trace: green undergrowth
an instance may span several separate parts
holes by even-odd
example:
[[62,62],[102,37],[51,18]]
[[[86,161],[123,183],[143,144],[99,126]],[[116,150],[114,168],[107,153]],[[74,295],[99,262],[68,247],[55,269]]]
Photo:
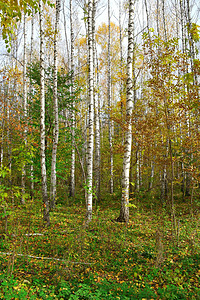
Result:
[[156,292],[148,283],[136,284],[123,282],[122,284],[104,279],[101,283],[94,284],[94,278],[91,278],[85,282],[67,282],[62,280],[55,285],[45,283],[40,280],[36,280],[29,281],[25,279],[23,280],[18,280],[13,277],[6,278],[1,275],[0,278],[1,285],[0,294],[0,299],[72,299],[92,299],[96,300],[111,299],[122,299],[126,300],[131,299],[193,299],[199,299],[200,295],[198,287],[194,288],[193,291],[189,291],[175,284],[167,285],[163,288],[159,287]]
[[120,299],[200,299],[199,286],[199,278],[200,274],[199,267],[199,214],[190,215],[183,205],[177,207],[176,220],[176,232],[172,231],[171,215],[163,207],[153,211],[142,208],[130,208],[130,221],[128,225],[114,221],[118,215],[120,209],[115,205],[110,207],[104,203],[103,208],[97,206],[91,223],[86,228],[84,224],[85,210],[83,205],[77,203],[68,207],[59,204],[51,214],[51,224],[49,228],[42,227],[42,209],[40,201],[28,201],[25,206],[14,206],[10,208],[11,212],[8,217],[1,220],[0,243],[1,247],[0,264],[0,299]]

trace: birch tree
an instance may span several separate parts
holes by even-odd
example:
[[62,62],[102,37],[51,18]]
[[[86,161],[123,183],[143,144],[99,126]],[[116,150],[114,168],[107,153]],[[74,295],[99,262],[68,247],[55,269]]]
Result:
[[[34,11],[32,8],[31,28],[31,33],[30,50],[30,65],[32,62],[32,58],[33,46],[34,30]],[[31,194],[33,194],[34,188],[34,165],[32,161],[30,169],[31,173]],[[32,81],[30,78],[29,87],[29,94],[31,95],[33,87],[32,86]]]
[[[0,155],[0,167],[2,170],[3,166],[4,152],[4,138],[5,122],[5,118],[2,118],[1,123],[1,139],[0,148],[1,146]],[[1,98],[3,102],[2,103],[2,114],[5,115],[5,107],[6,109],[5,96],[6,92],[5,91],[5,83],[4,85],[2,80],[1,93]],[[1,178],[0,180],[0,185],[1,183]]]
[[94,99],[95,113],[95,175],[94,173],[95,178],[96,194],[98,203],[100,200],[100,195],[101,177],[101,166],[100,162],[101,162],[100,135],[101,132],[99,131],[101,130],[100,125],[100,104],[99,85],[99,73],[98,62],[98,58],[96,58],[97,64],[97,88],[98,92]]
[[[71,119],[72,135],[72,143],[71,162],[71,171],[70,190],[70,196],[73,197],[74,197],[75,193],[75,148],[74,144],[75,128],[75,113],[74,108],[75,110],[75,104],[73,100],[72,105]],[[72,1],[73,0],[70,0],[70,24],[71,44],[71,62],[70,60],[71,68],[71,96],[73,99],[74,93],[74,49],[74,39],[73,20]]]
[[123,53],[122,49],[123,51],[122,44],[122,29],[121,12],[122,8],[121,7],[121,0],[119,0],[119,34],[120,50],[120,74],[121,78],[120,83],[120,93],[121,109],[121,116],[123,120],[123,103],[122,99],[123,89],[123,84],[122,80],[123,72]]
[[[27,45],[26,47],[27,40],[26,21],[26,13],[24,10],[24,49],[23,68],[23,100],[24,118],[25,127],[24,134],[24,139],[25,145],[26,147],[27,139],[27,79],[26,75],[27,63]],[[23,205],[25,202],[24,196],[25,192],[25,179],[26,175],[25,164],[23,164],[22,169],[22,197],[21,201]]]
[[93,93],[94,95],[93,80],[93,47],[92,26],[92,20],[93,2],[94,1],[90,0],[88,2],[88,52],[89,74],[89,125],[88,123],[89,131],[88,151],[87,168],[87,204],[86,223],[90,222],[92,218],[92,209],[93,187],[93,183],[92,185],[93,177],[93,158],[94,136],[94,106],[93,104],[94,100]]
[[57,63],[58,65],[57,58],[58,55],[57,50],[57,46],[58,28],[59,24],[60,6],[60,0],[56,0],[56,15],[55,26],[54,47],[54,71],[53,76],[54,74],[53,83],[53,89],[54,109],[54,127],[53,144],[52,155],[51,174],[51,178],[50,199],[50,205],[52,209],[55,205],[56,191],[56,164],[57,150],[59,134],[59,128],[58,107],[58,102],[57,81],[57,74],[58,68]]
[[130,163],[131,155],[132,133],[132,122],[133,100],[133,92],[132,67],[132,63],[134,43],[133,35],[134,29],[134,0],[129,0],[129,10],[128,33],[128,42],[127,65],[127,84],[126,107],[126,129],[124,145],[125,146],[123,162],[122,181],[122,193],[121,206],[120,215],[116,220],[120,222],[124,222],[128,223],[129,219],[129,179]]
[[39,0],[39,9],[40,31],[40,151],[41,165],[42,187],[43,209],[43,218],[44,222],[47,226],[50,224],[49,211],[49,205],[47,189],[47,183],[46,164],[45,143],[45,80],[44,59],[44,39],[43,18],[43,7],[42,0]]
[[108,119],[109,140],[110,154],[110,192],[112,195],[113,191],[113,160],[112,133],[113,126],[111,118],[111,104],[112,100],[111,85],[111,66],[110,49],[111,39],[110,20],[110,0],[108,0],[108,110],[109,114]]
[[[99,86],[98,88],[99,82],[98,59],[97,55],[95,39],[95,20],[97,1],[95,0],[93,2],[93,7],[92,28],[93,48],[93,66],[94,64],[93,71],[93,75],[95,82],[94,87],[95,85],[94,92],[94,113],[95,133],[95,150],[94,171],[94,180],[95,184],[97,201],[99,202],[100,200],[100,115],[99,100],[100,102],[99,95]],[[97,73],[97,77],[95,77],[95,73],[96,73]],[[96,68],[96,72],[95,72],[95,68]]]
[[65,1],[63,0],[63,11],[62,9],[63,13],[63,20],[64,26],[65,40],[66,44],[67,58],[67,64],[69,65],[70,58],[69,57],[69,47],[68,43],[67,30],[66,18],[65,11]]

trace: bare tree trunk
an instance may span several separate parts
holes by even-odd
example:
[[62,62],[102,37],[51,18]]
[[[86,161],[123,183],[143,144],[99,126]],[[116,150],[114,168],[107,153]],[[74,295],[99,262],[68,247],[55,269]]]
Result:
[[138,145],[136,152],[136,191],[139,192],[140,188],[140,164],[139,151],[139,147]]
[[110,26],[110,0],[108,0],[108,114],[109,112],[108,118],[108,122],[109,138],[110,156],[110,193],[113,194],[114,187],[113,178],[113,153],[112,138],[113,126],[111,118],[111,109],[112,103],[111,105],[112,100],[111,77],[111,67],[110,48],[111,39]]
[[[4,151],[4,136],[5,122],[5,118],[2,118],[1,127],[1,133],[2,131],[1,138],[1,142],[0,147],[1,145],[0,160],[0,168],[3,168]],[[2,94],[1,94],[3,102],[2,105],[2,115],[5,116],[5,107],[6,107],[5,103],[6,99],[5,86],[4,82],[2,80],[2,86],[1,91],[2,89]],[[1,183],[1,178],[0,180],[0,185]]]
[[149,38],[150,40],[150,28],[149,15],[147,3],[147,0],[144,0],[145,4],[146,17],[147,21],[147,26]]
[[72,142],[71,161],[71,169],[70,192],[70,197],[74,197],[75,193],[75,148],[74,144],[75,130],[75,110],[74,93],[74,37],[73,24],[73,20],[72,15],[73,17],[72,6],[72,0],[70,0],[70,20],[71,40],[71,89],[71,97],[73,98],[72,103],[71,122],[72,132]]
[[96,0],[94,0],[93,5],[93,16],[92,20],[93,24],[92,26],[93,44],[93,61],[94,69],[93,67],[94,80],[95,78],[95,55],[96,57],[97,76],[96,85],[97,87],[94,92],[94,112],[95,132],[95,150],[94,171],[94,178],[96,193],[97,200],[99,203],[100,199],[100,172],[101,174],[100,167],[100,124],[99,99],[99,77],[98,60],[95,42],[95,24],[96,4]]
[[149,181],[149,189],[152,189],[154,176],[154,172],[155,164],[153,160],[151,160],[151,171]]
[[57,74],[58,70],[57,63],[57,55],[58,57],[57,48],[58,27],[59,25],[60,5],[60,0],[56,0],[56,15],[55,26],[54,47],[54,71],[53,88],[54,108],[54,129],[53,144],[52,155],[51,172],[51,176],[50,197],[50,207],[54,209],[56,197],[56,166],[57,150],[59,135],[59,128],[58,107],[58,103],[57,82]]
[[90,222],[92,218],[92,208],[93,190],[93,186],[92,182],[93,178],[93,157],[94,135],[94,107],[93,103],[94,99],[93,94],[94,96],[93,85],[93,48],[92,27],[92,18],[93,2],[94,1],[90,0],[88,2],[88,49],[89,55],[88,59],[89,63],[89,134],[88,151],[87,172],[87,204],[86,223]]
[[166,25],[165,10],[165,0],[162,0],[162,12],[163,16],[162,17],[163,21],[164,35],[164,40],[167,41],[167,32]]
[[64,4],[65,0],[63,0],[63,10],[64,24],[65,39],[66,44],[67,54],[67,58],[68,68],[69,66],[69,60],[70,62],[69,55],[69,48],[67,34],[66,18],[65,13],[65,2]]
[[159,0],[157,0],[157,7],[156,18],[157,32],[158,38],[160,36],[160,32],[159,23],[160,10],[159,5],[160,5]]
[[10,121],[10,97],[9,93],[10,89],[10,81],[9,81],[7,89],[7,143],[8,147],[7,145],[8,153],[8,164],[10,172],[10,185],[11,183],[11,173],[12,169],[11,158],[11,138]]
[[[120,46],[120,74],[121,78],[120,83],[120,93],[121,109],[121,118],[123,122],[123,80],[122,82],[123,74],[123,59],[122,42],[122,33],[121,16],[121,0],[119,0],[119,30]],[[124,136],[122,132],[122,143],[124,143]]]
[[190,53],[190,58],[191,68],[192,72],[194,72],[194,79],[194,83],[197,83],[196,76],[195,72],[194,71],[193,61],[194,61],[195,57],[194,43],[192,33],[192,25],[190,9],[190,0],[187,0],[187,18],[188,30],[189,28],[188,32],[188,36]]
[[165,203],[166,201],[167,196],[168,192],[167,176],[167,167],[165,163],[164,166],[164,167],[162,171],[161,184],[161,199],[162,203]]
[[[24,132],[24,140],[25,146],[26,148],[27,140],[27,79],[26,75],[27,61],[27,51],[26,46],[27,40],[26,21],[26,15],[24,11],[24,50],[23,69],[23,100],[24,118],[24,127],[25,125]],[[24,204],[25,202],[24,193],[25,195],[25,176],[26,178],[25,162],[22,167],[22,194],[21,203]]]
[[[32,59],[33,45],[34,29],[34,11],[32,8],[32,12],[31,27],[31,35],[30,52],[30,64],[32,63]],[[33,196],[34,186],[34,166],[32,162],[30,169],[31,177],[31,193]],[[31,95],[32,91],[32,81],[30,78],[30,83],[29,92]],[[32,117],[30,116],[29,116],[30,118]]]
[[122,186],[122,193],[121,206],[120,215],[116,221],[129,223],[129,178],[131,153],[132,137],[132,122],[133,100],[133,82],[132,77],[133,67],[132,63],[133,57],[134,39],[133,35],[134,29],[134,0],[129,0],[129,11],[128,34],[128,42],[127,65],[127,89],[126,112],[126,122],[125,145],[125,149],[123,161]]
[[47,189],[47,185],[46,164],[45,143],[45,81],[44,74],[45,76],[44,67],[44,40],[43,19],[43,7],[42,0],[39,0],[39,6],[40,28],[40,104],[41,108],[40,115],[40,147],[41,165],[42,187],[43,209],[43,219],[46,226],[49,226],[50,222],[49,213],[49,205]]

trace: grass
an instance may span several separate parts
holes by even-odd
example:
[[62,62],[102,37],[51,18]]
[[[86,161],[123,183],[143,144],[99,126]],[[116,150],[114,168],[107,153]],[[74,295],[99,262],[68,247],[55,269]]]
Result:
[[[42,208],[40,200],[28,201],[25,206],[16,205],[10,208],[10,213],[7,219],[7,230],[5,234],[5,216],[1,221],[2,232],[1,237],[0,276],[0,299],[125,299],[200,299],[199,286],[199,246],[198,242],[199,236],[199,213],[190,215],[185,203],[177,206],[177,232],[175,237],[172,233],[171,215],[164,208],[150,209],[145,209],[145,205],[141,205],[136,209],[130,208],[130,221],[128,225],[112,222],[119,215],[119,204],[117,200],[109,198],[99,207],[94,212],[92,221],[86,229],[84,225],[85,207],[77,201],[69,207],[59,203],[54,212],[51,212],[51,224],[49,228],[44,228],[42,222]],[[41,235],[32,235],[37,233]]]

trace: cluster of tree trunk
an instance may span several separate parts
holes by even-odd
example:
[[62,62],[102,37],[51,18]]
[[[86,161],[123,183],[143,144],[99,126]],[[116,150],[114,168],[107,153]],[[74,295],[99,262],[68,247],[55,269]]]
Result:
[[[199,144],[199,89],[200,63],[198,51],[199,35],[199,26],[192,20],[193,13],[190,0],[174,1],[175,19],[171,21],[170,12],[170,4],[162,0],[155,0],[155,11],[147,0],[141,8],[134,0],[123,1],[119,0],[119,25],[112,23],[112,2],[107,0],[107,24],[103,23],[96,29],[96,20],[101,9],[101,0],[80,1],[80,5],[84,12],[86,35],[78,36],[81,27],[75,12],[77,3],[69,0],[69,22],[70,44],[68,38],[65,2],[63,2],[61,15],[61,0],[55,0],[55,7],[51,7],[54,15],[49,15],[49,7],[41,0],[37,6],[37,1],[28,1],[29,6],[23,6],[23,55],[20,63],[18,41],[18,29],[13,33],[5,28],[13,25],[14,17],[5,19],[6,10],[0,12],[3,38],[9,37],[10,41],[6,41],[10,66],[8,70],[2,66],[1,97],[1,122],[0,161],[1,173],[6,165],[9,170],[9,184],[18,183],[20,176],[21,196],[21,204],[25,203],[28,191],[32,196],[40,183],[42,194],[44,223],[48,226],[50,222],[49,211],[55,207],[60,181],[59,176],[69,183],[69,196],[72,202],[76,195],[78,186],[84,188],[86,207],[86,224],[92,220],[93,204],[101,203],[102,189],[112,195],[121,190],[121,207],[118,222],[129,222],[129,200],[133,194],[138,195],[143,192],[147,193],[155,190],[162,204],[170,203],[174,215],[174,196],[177,191],[182,193],[183,200],[190,198],[191,205],[195,189],[199,189],[199,159],[197,151]],[[37,12],[39,16],[40,55],[34,54],[34,16]],[[22,154],[20,168],[15,157],[14,138],[18,142],[20,135],[24,153],[28,152],[30,157]],[[60,20],[62,16],[64,26],[65,57],[61,58],[60,43]],[[136,22],[137,10],[142,10],[144,27],[136,33]],[[40,177],[37,172],[37,160],[33,150],[35,143],[40,150]],[[11,8],[20,19],[19,7],[16,2]],[[123,5],[125,10],[127,32],[123,26]],[[58,171],[60,163],[69,171]],[[35,61],[39,62],[39,78],[37,74]],[[39,100],[40,115],[37,120],[37,108]],[[39,123],[40,140],[38,141],[37,127]],[[21,133],[14,134],[18,125]],[[15,169],[20,172],[14,180]],[[27,34],[30,30],[30,48]],[[31,15],[31,25],[27,17],[27,14]],[[63,150],[62,143],[70,149]],[[18,82],[21,75],[22,89]]]

